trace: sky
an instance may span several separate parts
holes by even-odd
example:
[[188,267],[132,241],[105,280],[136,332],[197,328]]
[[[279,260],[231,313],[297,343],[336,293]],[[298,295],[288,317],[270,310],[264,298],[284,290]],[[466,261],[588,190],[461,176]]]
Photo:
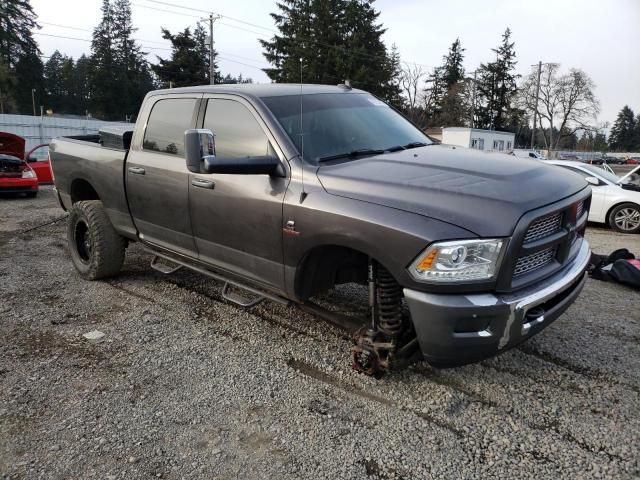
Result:
[[[465,51],[465,67],[468,73],[493,58],[492,49],[500,43],[502,34],[508,26],[511,30],[517,56],[517,72],[525,76],[538,61],[560,63],[563,71],[573,68],[581,68],[594,80],[601,107],[598,123],[613,123],[619,110],[626,104],[640,115],[640,0],[378,0],[373,4],[380,13],[379,20],[387,30],[383,38],[389,47],[394,43],[398,48],[403,61],[420,64],[427,70],[440,64],[451,43],[459,36]],[[149,53],[149,59],[155,62],[155,54],[165,58],[170,56],[169,42],[162,39],[160,28],[164,27],[174,32],[193,25],[211,10],[223,16],[214,24],[214,42],[219,54],[219,67],[222,73],[241,74],[258,82],[269,82],[268,77],[260,70],[268,65],[264,59],[258,39],[271,37],[276,30],[269,13],[277,11],[276,2],[268,0],[159,0],[132,0],[133,22],[138,29],[135,36]],[[45,58],[57,49],[75,58],[90,51],[90,32],[99,22],[101,0],[30,0],[42,27],[36,37]]]

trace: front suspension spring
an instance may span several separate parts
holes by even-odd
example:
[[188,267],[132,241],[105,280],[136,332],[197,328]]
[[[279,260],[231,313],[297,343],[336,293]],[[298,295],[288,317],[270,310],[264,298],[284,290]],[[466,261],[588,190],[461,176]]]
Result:
[[386,268],[379,264],[377,266],[377,299],[379,326],[379,330],[389,337],[396,338],[401,331],[403,326],[402,311],[402,289]]

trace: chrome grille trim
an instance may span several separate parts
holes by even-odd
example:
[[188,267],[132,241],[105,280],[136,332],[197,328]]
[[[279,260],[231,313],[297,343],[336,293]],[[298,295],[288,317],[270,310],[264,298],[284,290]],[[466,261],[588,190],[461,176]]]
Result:
[[557,233],[561,229],[562,221],[562,212],[557,212],[534,221],[528,228],[524,239],[524,243],[530,243]]
[[553,246],[546,249],[536,252],[532,254],[520,257],[517,262],[514,271],[514,277],[520,276],[543,267],[552,261],[555,258],[557,247]]

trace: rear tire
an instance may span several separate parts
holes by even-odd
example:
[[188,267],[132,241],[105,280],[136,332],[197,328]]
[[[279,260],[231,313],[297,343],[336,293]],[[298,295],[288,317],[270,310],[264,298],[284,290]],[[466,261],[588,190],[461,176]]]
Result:
[[124,259],[127,241],[115,231],[104,209],[101,200],[79,201],[71,207],[68,219],[67,234],[69,248],[74,265],[82,277],[88,280],[95,280],[116,275],[120,272]]
[[609,214],[608,218],[608,222],[611,228],[619,232],[626,233],[636,233],[640,232],[640,206],[633,203],[623,203],[613,208]]

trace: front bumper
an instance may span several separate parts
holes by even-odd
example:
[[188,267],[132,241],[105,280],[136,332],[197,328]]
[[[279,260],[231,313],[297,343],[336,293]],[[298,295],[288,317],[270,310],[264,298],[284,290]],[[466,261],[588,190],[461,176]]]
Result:
[[38,191],[38,181],[36,177],[32,178],[4,178],[0,179],[0,194],[7,193],[26,193]]
[[579,252],[574,260],[560,271],[540,282],[510,294],[432,294],[404,288],[404,295],[410,310],[419,344],[424,358],[435,366],[455,366],[482,360],[514,346],[539,332],[561,315],[576,299],[586,282],[586,270],[590,257],[590,250],[587,241],[583,239]]

